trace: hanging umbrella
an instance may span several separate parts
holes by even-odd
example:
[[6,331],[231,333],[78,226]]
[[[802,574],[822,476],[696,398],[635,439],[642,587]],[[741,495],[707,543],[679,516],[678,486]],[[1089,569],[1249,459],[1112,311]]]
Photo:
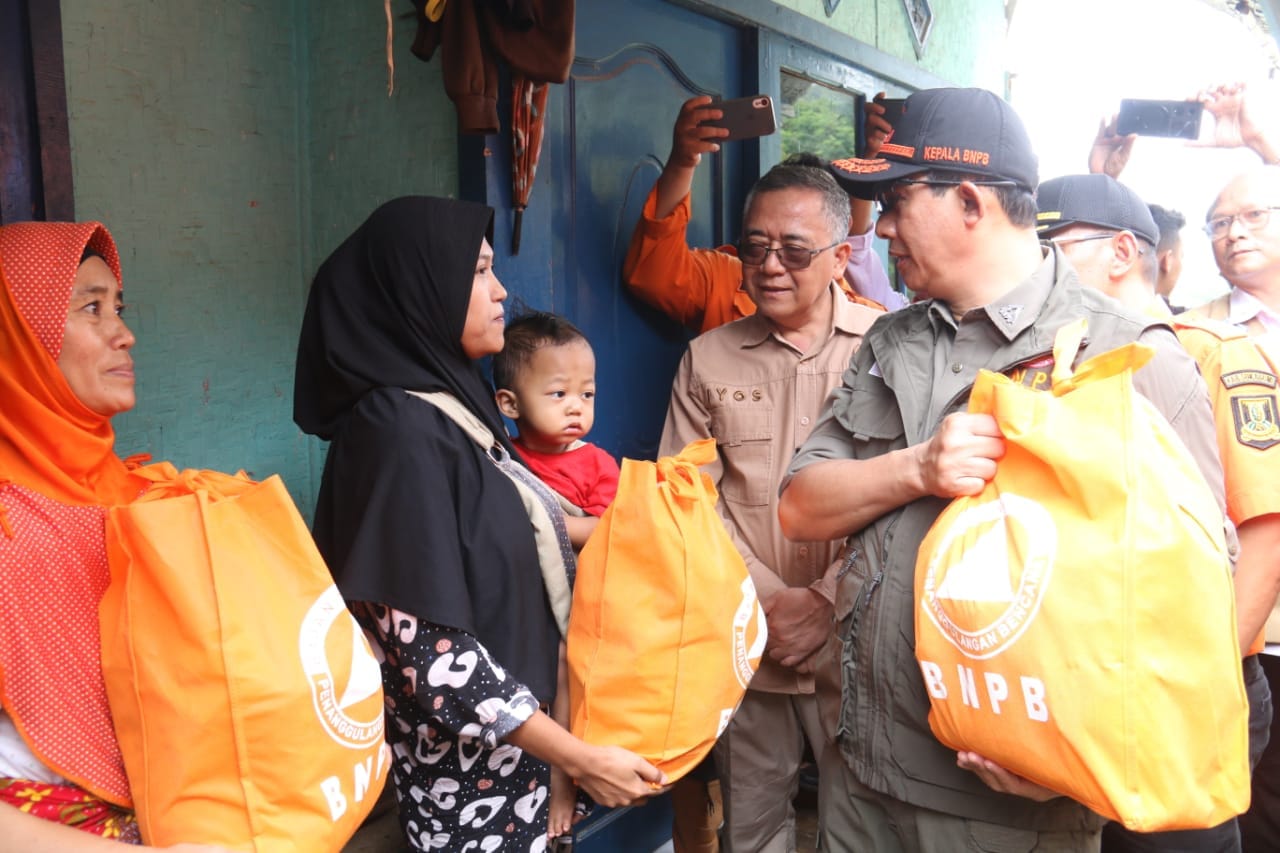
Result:
[[520,248],[522,217],[532,190],[542,143],[549,86],[547,82],[534,82],[521,75],[515,75],[512,81],[513,184],[512,189],[514,216],[511,254],[518,254]]

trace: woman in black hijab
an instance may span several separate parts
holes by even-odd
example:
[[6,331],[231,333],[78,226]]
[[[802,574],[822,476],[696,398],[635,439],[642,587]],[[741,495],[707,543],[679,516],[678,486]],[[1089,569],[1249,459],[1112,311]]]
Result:
[[[380,654],[402,827],[412,848],[461,850],[473,840],[479,850],[542,850],[546,843],[548,762],[564,768],[595,801],[611,806],[633,803],[665,780],[655,767],[622,748],[588,746],[543,714],[555,691],[559,633],[543,581],[534,526],[512,478],[509,442],[491,390],[476,360],[502,349],[504,289],[493,272],[489,241],[493,211],[482,205],[439,198],[405,197],[384,204],[325,261],[314,280],[302,328],[295,385],[294,419],[303,430],[330,441],[315,517],[314,536],[343,594]],[[460,421],[422,397],[442,393],[462,404]],[[476,427],[492,446],[477,444]]]

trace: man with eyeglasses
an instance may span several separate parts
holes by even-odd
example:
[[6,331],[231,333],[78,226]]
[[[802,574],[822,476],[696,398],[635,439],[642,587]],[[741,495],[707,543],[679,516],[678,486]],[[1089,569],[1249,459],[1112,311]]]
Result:
[[[1280,365],[1280,209],[1280,165],[1262,165],[1235,177],[1222,190],[1207,213],[1205,229],[1211,240],[1216,264],[1231,288],[1228,293],[1201,307],[1189,310],[1186,315],[1222,320],[1246,331],[1274,365]],[[1245,851],[1280,850],[1280,727],[1273,719],[1272,739],[1253,775],[1253,803],[1239,821]],[[1258,656],[1274,697],[1280,690],[1280,603],[1269,612],[1264,631],[1264,653]],[[1268,399],[1278,398],[1273,388]]]
[[[1236,610],[1244,680],[1249,702],[1250,765],[1256,766],[1268,739],[1272,714],[1271,692],[1256,653],[1261,649],[1261,632],[1280,591],[1280,428],[1275,422],[1276,370],[1244,333],[1225,325],[1173,317],[1158,293],[1159,265],[1154,254],[1159,232],[1147,206],[1134,191],[1103,174],[1060,177],[1043,183],[1037,192],[1039,232],[1063,250],[1085,286],[1095,288],[1131,309],[1170,321],[1183,344],[1200,365],[1213,404],[1224,477],[1227,513],[1238,531],[1240,549],[1235,555]],[[1144,851],[1231,851],[1241,849],[1236,819],[1210,829],[1138,834],[1112,822],[1104,829],[1102,853],[1140,853]],[[1248,412],[1263,412],[1262,418],[1248,416]]]
[[795,850],[794,800],[805,742],[819,758],[831,737],[815,698],[816,655],[830,635],[837,544],[823,540],[792,542],[783,537],[777,518],[777,488],[791,456],[812,430],[825,400],[871,325],[883,312],[846,300],[838,284],[848,258],[849,198],[826,168],[786,164],[773,167],[754,186],[746,201],[739,247],[745,290],[757,308],[754,314],[706,332],[693,340],[678,367],[658,455],[674,454],[691,441],[711,437],[716,440],[718,460],[707,468],[719,492],[718,511],[746,563],[767,617],[769,645],[741,705],[714,748],[724,806],[723,848],[731,853],[788,853]]
[[1205,231],[1209,236],[1219,271],[1231,287],[1228,293],[1203,306],[1189,310],[1189,314],[1227,322],[1244,328],[1251,336],[1263,338],[1263,345],[1280,354],[1280,216],[1274,215],[1280,207],[1280,166],[1259,166],[1233,178],[1221,191],[1206,216]]
[[[695,172],[704,155],[717,152],[728,130],[703,124],[722,115],[709,96],[699,96],[684,102],[674,123],[671,153],[647,199],[633,233],[623,267],[623,277],[632,293],[686,327],[701,333],[754,312],[755,308],[743,284],[743,268],[732,245],[714,249],[689,248],[686,233],[691,214],[690,195]],[[906,299],[892,288],[881,261],[872,246],[870,203],[850,198],[849,255],[840,283],[848,299],[891,311],[906,304]],[[872,152],[889,129],[881,114],[883,108],[866,106],[867,150]],[[799,154],[787,159],[800,165],[826,165],[813,155]]]
[[893,134],[876,159],[837,161],[837,174],[848,191],[879,199],[882,211],[876,226],[908,287],[929,299],[883,317],[873,326],[789,470],[778,507],[783,530],[798,539],[848,538],[836,596],[837,635],[841,643],[842,700],[836,748],[827,751],[819,771],[823,850],[898,853],[958,850],[1097,851],[1102,821],[1090,809],[1010,773],[984,757],[950,750],[934,737],[928,724],[929,700],[914,653],[914,571],[919,545],[950,498],[978,493],[994,475],[1005,446],[994,418],[965,411],[978,369],[999,370],[1037,388],[1036,374],[1052,370],[1055,331],[1083,317],[1089,325],[1081,360],[1140,338],[1157,351],[1134,382],[1187,440],[1212,448],[1214,430],[1206,392],[1193,362],[1167,327],[1128,313],[1098,293],[1082,288],[1061,251],[1042,246],[1035,231],[1037,162],[1023,124],[1007,103],[992,93],[975,89],[932,89],[912,94]]
[[[1240,82],[1211,86],[1194,96],[1215,119],[1209,146],[1226,149],[1248,149],[1258,155],[1264,165],[1235,176],[1224,188],[1208,212],[1204,228],[1209,237],[1220,272],[1231,288],[1227,294],[1188,312],[1190,316],[1224,321],[1240,327],[1255,337],[1267,334],[1273,346],[1280,338],[1280,286],[1274,273],[1267,273],[1265,260],[1280,258],[1274,238],[1279,233],[1271,215],[1280,201],[1280,140],[1265,118],[1268,95],[1274,99],[1274,90],[1251,88]],[[1117,135],[1114,118],[1102,122],[1089,154],[1090,172],[1106,174],[1118,180],[1129,159],[1137,135]],[[1280,640],[1280,617],[1277,618],[1276,640]],[[1277,818],[1277,843],[1280,843],[1280,818]]]

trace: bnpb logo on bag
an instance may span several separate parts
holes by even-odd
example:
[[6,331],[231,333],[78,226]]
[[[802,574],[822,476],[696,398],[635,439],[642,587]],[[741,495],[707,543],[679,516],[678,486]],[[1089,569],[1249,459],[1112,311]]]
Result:
[[753,581],[748,577],[741,582],[742,598],[735,613],[733,623],[733,670],[741,686],[745,689],[758,668],[767,640],[767,629],[764,611],[759,605]]
[[[335,742],[359,753],[353,766],[349,790],[339,776],[329,776],[318,782],[331,818],[336,822],[346,813],[350,802],[362,803],[376,779],[382,778],[388,751],[383,741],[384,728],[383,719],[384,708],[380,668],[358,624],[349,612],[337,586],[330,585],[304,615],[299,635],[299,649],[302,666],[311,687],[313,703],[320,724]],[[370,750],[378,750],[376,765]]]
[[302,665],[312,689],[313,703],[321,724],[336,742],[355,750],[366,749],[383,738],[383,706],[380,668],[336,586],[330,586],[313,604],[302,621],[299,639],[299,647]]
[[939,632],[967,657],[980,660],[992,658],[1017,641],[1036,616],[1050,578],[1057,547],[1057,529],[1049,512],[1037,502],[1014,494],[1004,493],[998,499],[969,507],[956,517],[929,564],[920,604]]
[[[1036,618],[1049,583],[1057,551],[1058,535],[1052,516],[1041,504],[1016,494],[1002,493],[998,498],[966,506],[951,517],[943,539],[931,554],[924,578],[918,582],[920,606],[940,635],[966,658],[982,661],[992,659],[1015,644]],[[958,688],[959,705],[978,711],[985,703],[995,715],[1002,713],[1002,705],[1019,694],[1028,720],[1043,724],[1050,720],[1048,693],[1040,672],[1011,671],[992,664],[988,670],[957,662],[953,671],[919,655],[919,666],[932,702],[946,702]],[[917,637],[918,653],[925,638]]]

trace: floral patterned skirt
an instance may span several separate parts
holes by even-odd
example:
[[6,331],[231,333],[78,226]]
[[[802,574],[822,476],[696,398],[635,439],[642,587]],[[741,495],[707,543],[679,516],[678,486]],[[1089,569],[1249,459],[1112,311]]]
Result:
[[85,832],[126,843],[141,844],[137,821],[133,812],[114,805],[71,785],[55,785],[19,779],[0,777],[0,801],[45,819],[70,826]]

